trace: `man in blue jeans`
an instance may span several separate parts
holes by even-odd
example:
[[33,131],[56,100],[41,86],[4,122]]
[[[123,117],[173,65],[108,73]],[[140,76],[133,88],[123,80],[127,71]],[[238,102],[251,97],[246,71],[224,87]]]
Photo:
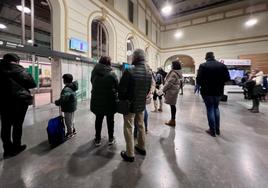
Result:
[[219,103],[220,99],[223,94],[225,82],[229,81],[230,80],[230,76],[227,68],[224,64],[219,62],[215,60],[214,53],[212,52],[208,52],[205,57],[206,61],[206,62],[201,64],[198,71],[197,80],[197,84],[200,85],[201,89],[201,94],[204,100],[206,106],[207,112],[207,116],[208,120],[209,128],[206,132],[213,137],[217,135],[215,134],[220,135],[220,118]]

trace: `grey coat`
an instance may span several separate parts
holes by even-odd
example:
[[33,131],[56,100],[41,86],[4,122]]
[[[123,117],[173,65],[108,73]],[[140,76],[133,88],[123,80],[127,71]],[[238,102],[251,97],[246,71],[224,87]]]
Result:
[[177,101],[178,93],[179,93],[180,85],[181,82],[183,77],[182,74],[181,70],[171,70],[166,77],[165,83],[163,87],[163,91],[165,94],[165,103],[171,105],[176,105]]

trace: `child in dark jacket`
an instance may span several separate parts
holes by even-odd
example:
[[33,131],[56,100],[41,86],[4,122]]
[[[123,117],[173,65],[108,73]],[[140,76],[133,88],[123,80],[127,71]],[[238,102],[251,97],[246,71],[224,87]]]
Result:
[[76,92],[78,89],[78,82],[76,81],[73,82],[73,76],[70,74],[64,74],[62,78],[65,85],[66,86],[62,89],[60,99],[56,100],[55,103],[56,105],[61,107],[62,112],[64,112],[64,119],[67,130],[66,138],[70,138],[74,136],[76,133],[76,131],[74,127],[74,115],[77,108],[77,99]]

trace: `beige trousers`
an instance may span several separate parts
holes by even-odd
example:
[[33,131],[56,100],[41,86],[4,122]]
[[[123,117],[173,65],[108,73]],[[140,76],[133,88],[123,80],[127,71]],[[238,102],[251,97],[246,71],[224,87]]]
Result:
[[134,143],[133,126],[133,122],[134,120],[137,124],[138,134],[138,142],[137,147],[141,149],[145,150],[145,136],[144,119],[144,114],[143,112],[140,112],[136,113],[131,113],[127,115],[124,115],[124,135],[126,143],[126,152],[127,156],[132,157],[134,157]]

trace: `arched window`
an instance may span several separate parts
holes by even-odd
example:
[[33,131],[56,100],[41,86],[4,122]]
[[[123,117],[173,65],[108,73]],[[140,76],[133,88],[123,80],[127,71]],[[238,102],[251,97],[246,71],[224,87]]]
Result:
[[94,58],[98,59],[102,56],[107,56],[109,55],[108,38],[108,33],[104,25],[101,21],[97,20],[93,20],[91,28],[92,38],[92,58]]
[[132,54],[134,50],[134,47],[132,38],[128,38],[127,43],[127,63],[129,63],[129,65],[132,61]]

